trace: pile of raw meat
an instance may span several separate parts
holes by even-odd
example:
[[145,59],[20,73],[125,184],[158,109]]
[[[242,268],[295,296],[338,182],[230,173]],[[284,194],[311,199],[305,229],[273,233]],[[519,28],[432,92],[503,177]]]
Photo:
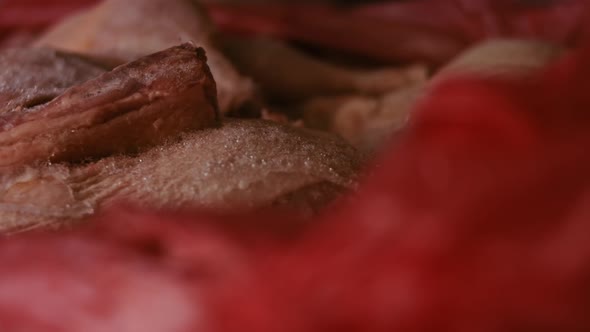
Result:
[[45,12],[33,1],[0,3],[0,331],[114,331],[379,332],[384,331],[427,332],[590,332],[590,168],[590,37],[585,20],[590,11],[583,1],[398,1],[350,6],[327,4],[253,4],[183,0],[115,0],[74,2],[57,0],[48,2]]

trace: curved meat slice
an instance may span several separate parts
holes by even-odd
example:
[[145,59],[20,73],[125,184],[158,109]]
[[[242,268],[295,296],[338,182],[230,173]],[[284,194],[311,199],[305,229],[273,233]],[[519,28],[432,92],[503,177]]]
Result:
[[529,75],[543,68],[548,64],[563,55],[566,51],[563,47],[547,42],[534,40],[518,39],[493,39],[479,43],[461,53],[441,69],[432,80],[435,82],[455,76],[460,76],[501,77],[516,78]]
[[305,214],[312,213],[354,185],[361,161],[355,149],[343,142],[325,134],[306,131],[261,120],[235,120],[225,122],[220,128],[204,129],[186,135],[181,141],[156,147],[135,157],[115,156],[80,166],[56,165],[13,172],[0,177],[0,231],[10,231],[51,224],[58,226],[70,221],[89,215],[102,208],[124,201],[153,208],[182,208],[195,206],[230,211],[242,209],[256,209],[275,205],[294,209]]
[[63,94],[47,103],[28,108],[26,104],[0,112],[0,168],[11,167],[42,160],[75,162],[90,158],[119,153],[134,152],[144,147],[160,143],[184,131],[215,125],[218,117],[215,84],[207,66],[204,50],[185,44],[134,61],[67,90]]
[[271,98],[280,101],[296,101],[319,96],[350,94],[375,95],[392,92],[398,89],[421,82],[425,81],[427,77],[426,68],[418,65],[397,68],[367,69],[353,69],[320,60],[299,51],[280,41],[267,38],[234,38],[226,37],[224,41],[224,51],[242,72],[252,77]]
[[105,0],[95,7],[70,17],[51,29],[35,43],[39,46],[48,46],[80,53],[96,55],[107,58],[119,64],[134,60],[139,57],[156,52],[183,42],[192,42],[206,49],[210,67],[218,87],[220,110],[224,113],[237,110],[252,98],[254,91],[254,85],[250,80],[240,76],[231,63],[216,48],[213,27],[205,12],[195,1],[187,0]]

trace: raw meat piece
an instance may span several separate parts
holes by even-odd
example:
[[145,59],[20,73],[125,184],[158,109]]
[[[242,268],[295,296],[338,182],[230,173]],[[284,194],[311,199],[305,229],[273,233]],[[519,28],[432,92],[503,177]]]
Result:
[[391,92],[400,88],[426,80],[426,68],[419,66],[409,66],[397,68],[384,68],[371,70],[363,69],[355,70],[321,61],[295,49],[280,41],[266,38],[225,38],[224,42],[226,54],[241,71],[254,79],[261,87],[263,92],[275,100],[282,102],[296,101],[313,97],[348,94],[375,95]]
[[206,49],[211,70],[217,84],[219,105],[222,113],[236,111],[252,98],[254,87],[251,81],[239,75],[230,62],[216,49],[215,32],[204,10],[193,1],[189,0],[106,0],[92,8],[67,18],[52,28],[35,43],[40,46],[49,46],[79,53],[95,55],[111,59],[116,62],[123,63],[134,60],[139,57],[156,52],[183,42],[191,42]]
[[303,214],[312,214],[354,185],[361,161],[355,149],[340,140],[330,138],[327,134],[315,133],[259,120],[226,121],[220,128],[202,130],[188,134],[179,142],[159,146],[134,157],[116,156],[79,166],[52,165],[35,169],[28,168],[0,176],[0,231],[10,231],[47,225],[58,226],[94,213],[102,208],[124,201],[147,207],[178,208],[197,206],[223,211],[236,211],[244,209],[256,209],[276,205],[295,210]]
[[[71,162],[118,153],[135,152],[147,146],[158,144],[186,130],[197,129],[215,125],[218,117],[215,83],[207,66],[204,50],[185,44],[140,59],[117,68],[98,77],[69,89],[55,99],[51,99],[55,90],[51,84],[59,88],[72,81],[56,82],[42,72],[38,83],[33,76],[19,82],[21,95],[6,97],[15,98],[16,102],[5,101],[0,113],[0,169],[38,161],[67,161]],[[5,81],[2,86],[12,85],[12,81]],[[37,83],[45,85],[35,89]]]

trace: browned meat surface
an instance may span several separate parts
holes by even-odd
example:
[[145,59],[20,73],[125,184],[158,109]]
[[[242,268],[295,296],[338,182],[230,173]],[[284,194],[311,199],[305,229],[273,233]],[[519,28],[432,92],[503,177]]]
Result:
[[181,141],[156,147],[135,157],[114,156],[81,166],[53,165],[16,171],[0,176],[0,230],[7,231],[51,224],[57,225],[92,214],[101,208],[123,201],[153,208],[181,208],[194,206],[231,211],[242,209],[254,209],[277,205],[307,213],[312,213],[352,186],[359,168],[360,159],[355,149],[343,142],[325,135],[259,120],[235,120],[226,122],[219,128],[201,130],[186,135]]
[[96,55],[112,59],[116,63],[124,63],[178,44],[182,42],[193,42],[207,51],[210,66],[218,87],[220,110],[225,113],[238,109],[251,99],[254,88],[251,81],[239,75],[230,62],[216,49],[214,32],[210,21],[203,9],[192,0],[106,0],[89,10],[70,17],[51,29],[37,41],[36,45],[53,47],[80,53]]
[[81,56],[43,48],[36,49],[22,48],[0,50],[0,115],[8,112],[27,108],[50,101],[72,86],[96,77],[106,71],[103,67]]
[[[54,92],[75,79],[65,80],[54,88],[34,88],[38,84],[33,77],[19,83],[23,86],[22,97],[15,97],[21,105],[5,102],[5,107],[0,114],[0,169],[41,160],[60,161],[76,161],[118,153],[134,152],[143,147],[159,143],[186,130],[196,129],[214,125],[218,118],[215,83],[209,71],[203,50],[184,44],[134,61],[67,90],[55,99],[37,106],[29,107],[23,101],[31,102],[31,94],[39,100],[39,96],[53,96],[43,91]],[[51,86],[51,80],[46,80],[47,86]],[[33,87],[30,93],[25,86]],[[10,81],[2,85],[11,85]]]

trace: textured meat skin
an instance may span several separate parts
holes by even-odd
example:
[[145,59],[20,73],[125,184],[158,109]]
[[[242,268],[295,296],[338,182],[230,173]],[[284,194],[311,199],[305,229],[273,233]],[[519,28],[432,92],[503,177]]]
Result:
[[44,48],[32,49],[28,48],[3,49],[0,53],[0,102],[0,116],[11,111],[16,112],[53,99],[70,87],[96,77],[107,70],[103,67],[79,55],[57,51],[52,49]]
[[215,84],[207,66],[204,51],[188,44],[184,44],[137,60],[119,67],[96,78],[71,88],[50,102],[31,108],[16,107],[0,114],[0,168],[13,167],[37,161],[49,160],[53,162],[65,161],[72,162],[119,153],[134,152],[144,147],[157,144],[181,132],[215,125],[218,117]]
[[51,29],[34,44],[41,46],[47,46],[79,53],[95,55],[111,59],[116,63],[124,63],[178,44],[182,42],[193,42],[203,47],[207,51],[210,68],[217,83],[220,110],[224,113],[235,111],[251,99],[255,88],[251,81],[241,76],[223,54],[218,51],[215,44],[215,31],[204,10],[192,0],[106,0],[91,9],[69,17]]
[[92,214],[101,209],[123,201],[146,207],[179,208],[195,206],[230,211],[276,206],[295,209],[307,214],[314,212],[354,185],[354,180],[359,169],[360,159],[355,149],[343,142],[323,135],[259,120],[227,120],[220,128],[204,129],[186,135],[178,142],[158,146],[136,156],[114,156],[81,166],[52,165],[36,169],[30,168],[0,176],[0,231],[12,231],[47,225],[56,226]]

